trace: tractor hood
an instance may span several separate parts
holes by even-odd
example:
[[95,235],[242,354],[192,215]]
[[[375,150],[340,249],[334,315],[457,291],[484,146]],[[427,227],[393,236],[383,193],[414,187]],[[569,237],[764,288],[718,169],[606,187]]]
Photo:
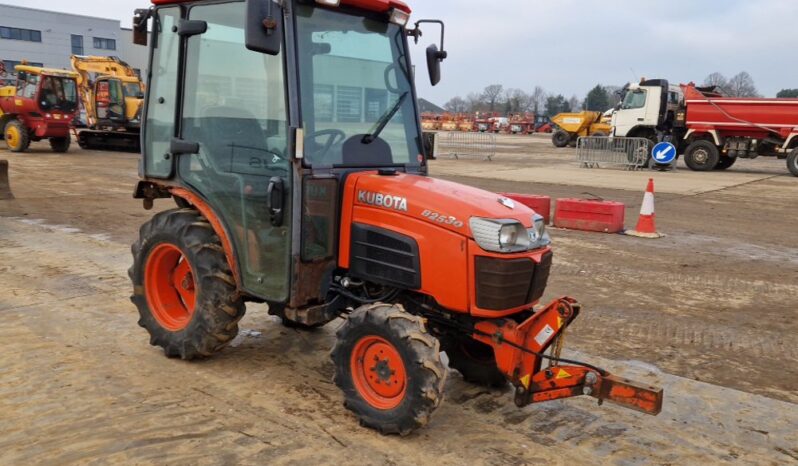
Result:
[[516,219],[528,228],[533,226],[534,211],[521,204],[494,193],[456,183],[423,176],[406,174],[386,175],[368,172],[350,175],[347,184],[353,183],[355,189],[354,196],[356,205],[398,212],[414,218],[437,224],[446,229],[471,237],[469,221],[472,217],[478,217],[494,219]]

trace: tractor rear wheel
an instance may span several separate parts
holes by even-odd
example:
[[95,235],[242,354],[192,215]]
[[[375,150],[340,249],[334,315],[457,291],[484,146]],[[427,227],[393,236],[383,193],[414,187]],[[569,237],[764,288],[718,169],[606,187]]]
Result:
[[790,172],[794,176],[798,177],[798,147],[791,152],[787,158],[787,165]]
[[569,143],[571,139],[571,135],[563,130],[556,130],[552,136],[552,142],[555,147],[562,148],[566,147]]
[[685,154],[685,163],[691,170],[698,171],[711,171],[718,165],[720,158],[719,148],[711,141],[707,140],[698,140],[689,145]]
[[460,372],[466,382],[489,387],[502,387],[506,385],[507,379],[497,366],[493,349],[489,346],[477,341],[470,337],[447,337],[442,340],[442,348],[446,353],[449,359],[449,367]]
[[4,129],[4,138],[9,150],[19,153],[26,151],[30,144],[30,136],[27,130],[21,121],[12,118],[6,125]]
[[67,136],[68,137],[60,137],[50,138],[49,141],[52,150],[57,153],[65,153],[69,150],[71,143],[71,137]]
[[132,247],[134,263],[128,272],[135,288],[131,300],[137,306],[140,316],[139,324],[149,332],[151,345],[162,347],[167,357],[179,357],[185,360],[208,357],[224,348],[238,333],[238,323],[245,313],[244,301],[239,295],[220,240],[206,219],[193,209],[176,209],[159,213],[140,229],[140,238]]
[[400,306],[387,304],[375,304],[361,307],[352,312],[337,333],[337,341],[331,355],[335,368],[334,382],[343,391],[345,407],[357,415],[362,425],[377,430],[383,434],[395,434],[406,435],[428,423],[432,414],[442,402],[446,370],[440,359],[440,346],[438,340],[427,333],[422,318],[406,313]]

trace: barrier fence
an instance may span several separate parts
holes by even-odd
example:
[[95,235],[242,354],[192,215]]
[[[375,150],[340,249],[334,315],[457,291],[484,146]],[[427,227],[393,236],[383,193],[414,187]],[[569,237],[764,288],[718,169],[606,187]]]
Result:
[[496,153],[496,135],[492,133],[468,132],[445,132],[443,133],[438,133],[437,142],[437,147],[439,154],[443,156],[447,155],[456,159],[463,157],[480,157],[490,162]]
[[652,147],[652,142],[645,138],[607,137],[580,137],[577,142],[577,160],[583,168],[601,168],[601,166],[620,166],[627,170],[638,170],[643,169],[647,166]]

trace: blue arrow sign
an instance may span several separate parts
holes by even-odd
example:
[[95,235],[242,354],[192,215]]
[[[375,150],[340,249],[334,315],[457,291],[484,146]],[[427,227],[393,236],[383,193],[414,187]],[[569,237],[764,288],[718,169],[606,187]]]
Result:
[[676,147],[672,143],[668,142],[663,142],[656,144],[652,150],[652,156],[655,162],[659,164],[670,164],[676,159],[677,153]]

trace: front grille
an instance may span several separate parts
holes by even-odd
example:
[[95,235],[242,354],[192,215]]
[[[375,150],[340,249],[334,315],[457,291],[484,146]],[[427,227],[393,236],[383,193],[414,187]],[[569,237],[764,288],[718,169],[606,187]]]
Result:
[[475,261],[477,306],[482,309],[491,310],[503,310],[519,307],[537,300],[543,295],[547,283],[553,256],[551,252],[547,252],[542,258],[541,262],[537,265],[533,260],[525,258],[517,259],[501,259],[477,256]]
[[412,238],[390,231],[366,225],[354,224],[352,228],[352,242],[350,264],[350,269],[353,275],[377,283],[411,289],[417,289],[421,287],[420,263],[417,243]]

